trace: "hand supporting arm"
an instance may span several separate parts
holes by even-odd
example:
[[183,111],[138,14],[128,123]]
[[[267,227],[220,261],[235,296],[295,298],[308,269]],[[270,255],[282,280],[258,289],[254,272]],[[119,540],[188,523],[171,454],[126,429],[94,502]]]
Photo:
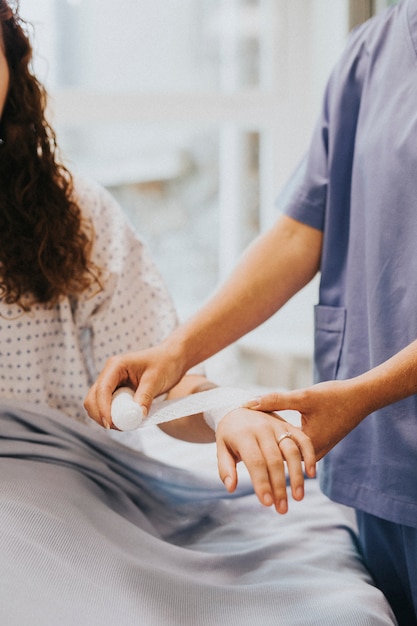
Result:
[[351,431],[370,413],[417,393],[417,339],[385,362],[357,377],[342,381],[330,381],[317,384],[305,389],[282,393],[273,393],[256,399],[245,405],[251,408],[263,411],[277,411],[287,409],[295,409],[301,413],[302,429],[311,439],[318,459],[322,457],[347,434]]

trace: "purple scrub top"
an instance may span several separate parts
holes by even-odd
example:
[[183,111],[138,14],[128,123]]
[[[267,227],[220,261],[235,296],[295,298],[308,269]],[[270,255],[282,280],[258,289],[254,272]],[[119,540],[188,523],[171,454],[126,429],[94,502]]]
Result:
[[[392,7],[355,30],[351,35],[345,52],[332,73],[327,87],[321,116],[316,127],[301,180],[286,209],[288,216],[324,231],[319,302],[315,309],[315,381],[351,378],[383,362],[417,338],[417,0],[404,0],[398,6]],[[393,522],[417,527],[417,396],[413,396],[369,416],[322,460],[321,487],[330,498]]]

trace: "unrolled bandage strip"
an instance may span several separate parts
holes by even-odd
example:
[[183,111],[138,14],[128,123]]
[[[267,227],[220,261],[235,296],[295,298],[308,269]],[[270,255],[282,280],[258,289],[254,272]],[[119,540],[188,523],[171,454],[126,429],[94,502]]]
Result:
[[125,431],[158,424],[203,412],[206,421],[212,429],[216,430],[218,423],[229,411],[240,406],[253,397],[253,391],[232,387],[220,387],[200,392],[185,397],[160,402],[156,401],[152,406],[146,418],[144,418],[141,407],[133,400],[134,392],[129,388],[123,387],[114,391],[111,409],[111,415],[113,423],[119,430]]

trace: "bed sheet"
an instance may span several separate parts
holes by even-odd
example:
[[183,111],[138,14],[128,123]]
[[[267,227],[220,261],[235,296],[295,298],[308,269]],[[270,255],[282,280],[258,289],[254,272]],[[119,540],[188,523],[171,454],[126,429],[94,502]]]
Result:
[[[274,625],[375,626],[396,622],[381,592],[375,588],[358,554],[353,520],[320,493],[316,480],[307,480],[305,501],[291,504],[289,514],[280,517],[271,509],[261,507],[243,473],[237,493],[229,497],[216,474],[214,447],[179,444],[173,451],[171,437],[148,434],[148,455],[131,449],[101,430],[70,422],[64,415],[47,409],[5,403],[0,406],[0,548],[3,562],[0,571],[0,623],[10,626],[43,625],[134,626],[270,626]],[[152,445],[164,454],[170,464],[150,456]],[[183,468],[173,457],[181,454]]]

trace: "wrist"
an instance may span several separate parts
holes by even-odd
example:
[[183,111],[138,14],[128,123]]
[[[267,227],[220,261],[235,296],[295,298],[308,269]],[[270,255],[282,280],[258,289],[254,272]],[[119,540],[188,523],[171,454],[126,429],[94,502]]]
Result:
[[176,371],[180,372],[184,377],[192,366],[188,366],[188,359],[183,342],[178,334],[178,329],[176,329],[159,344],[158,348],[162,354],[161,359],[165,362],[169,361],[173,365],[175,366]]
[[192,333],[188,332],[186,326],[179,326],[167,337],[161,345],[162,345],[169,355],[170,359],[174,360],[181,368],[182,374],[184,375],[195,366],[203,362],[205,358],[199,358],[198,338],[192,337]]
[[221,421],[228,413],[237,408],[235,404],[226,407],[211,409],[204,411],[203,416],[205,421],[212,430],[216,432],[219,425]]
[[211,395],[210,404],[207,408],[204,408],[203,417],[212,430],[216,431],[221,420],[229,413],[234,410],[241,409],[243,404],[247,402],[252,395],[251,391],[240,388],[228,387],[219,387],[217,391],[207,392]]

